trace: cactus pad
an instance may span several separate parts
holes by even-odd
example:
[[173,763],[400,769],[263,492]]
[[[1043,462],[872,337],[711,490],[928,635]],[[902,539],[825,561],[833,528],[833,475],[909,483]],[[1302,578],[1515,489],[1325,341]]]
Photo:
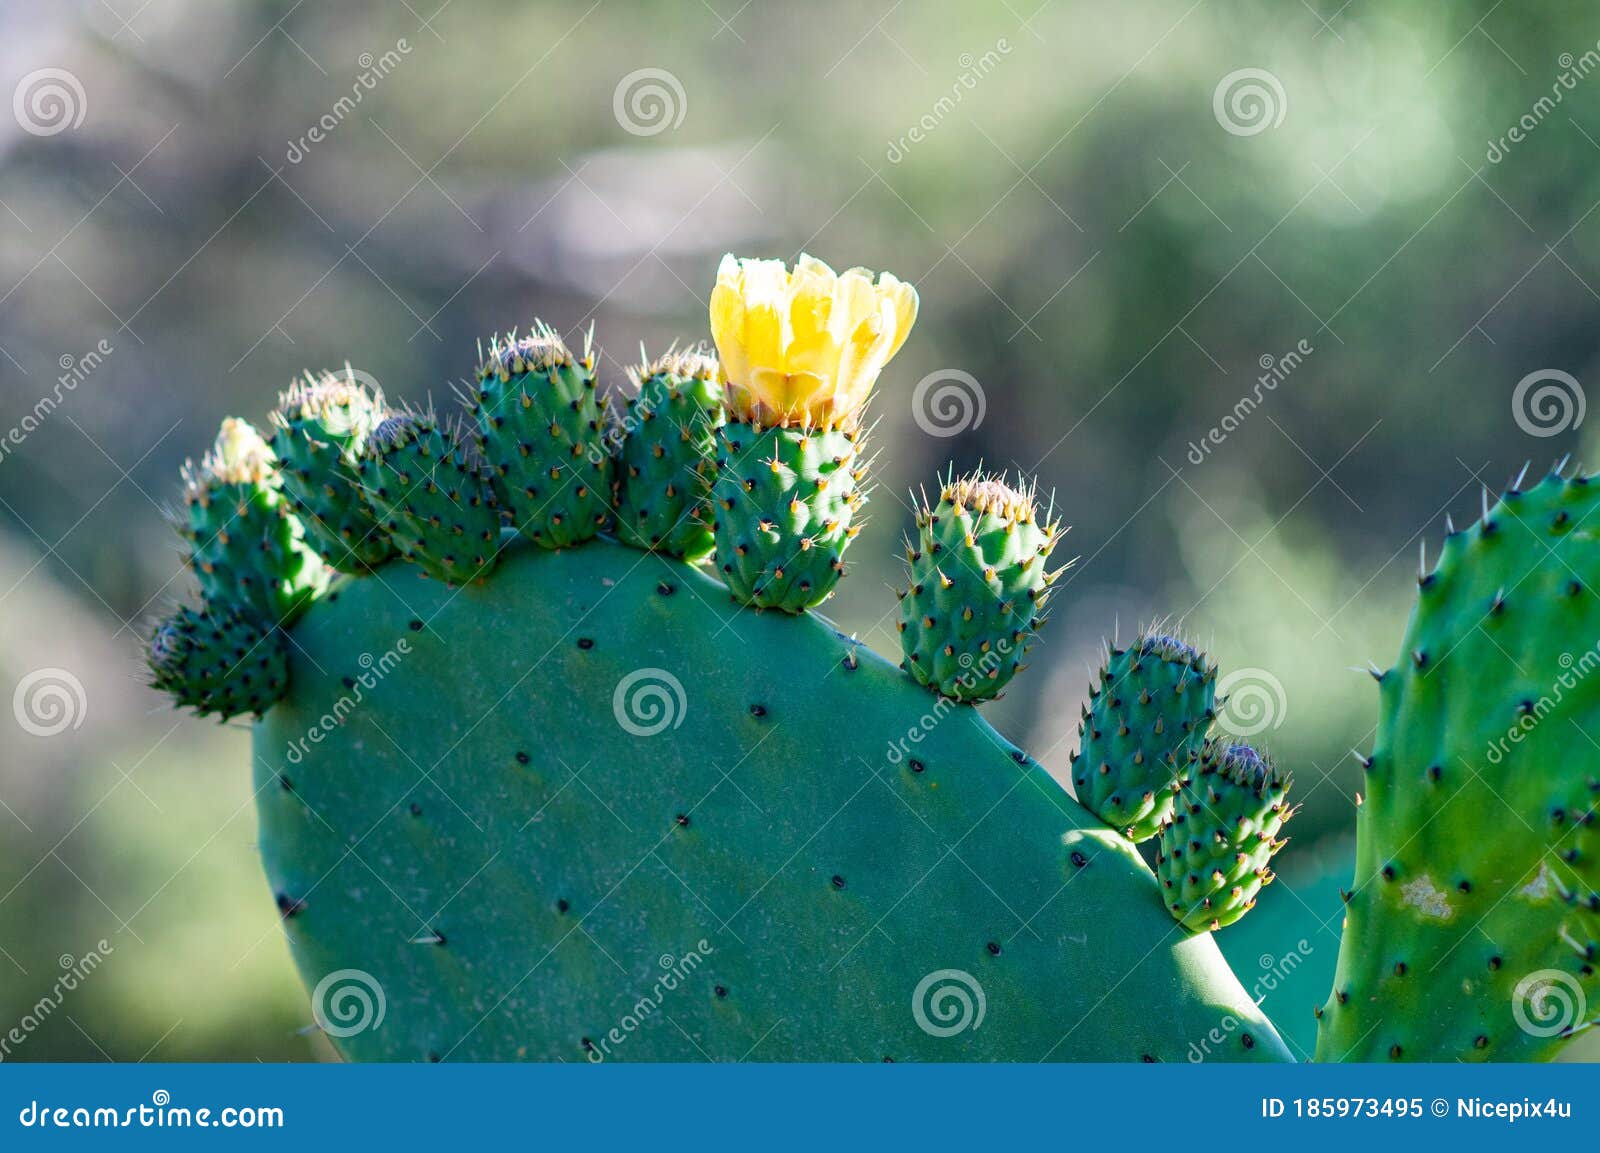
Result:
[[[492,578],[452,593],[427,583],[396,597],[392,581],[356,580],[314,607],[297,632],[293,692],[256,727],[261,852],[297,963],[310,988],[342,970],[360,970],[385,992],[382,1025],[334,1038],[346,1056],[369,1059],[780,1060],[1186,1059],[1192,1039],[1234,1022],[1214,1059],[1285,1060],[1289,1054],[1206,936],[1175,933],[1151,875],[1128,843],[1078,808],[1042,768],[967,709],[951,712],[907,758],[895,745],[928,709],[928,695],[888,662],[851,644],[815,615],[741,614],[728,625],[706,574],[601,540],[570,551],[511,548]],[[411,648],[318,745],[302,736],[348,692],[341,681],[402,636]],[[940,1013],[941,982],[965,987],[974,1010],[953,1022]]]
[[1398,662],[1379,676],[1380,717],[1357,818],[1357,858],[1333,993],[1319,1013],[1319,1060],[1447,1059],[1509,1061],[1551,1058],[1600,1016],[1600,981],[1595,974],[1600,927],[1600,841],[1595,814],[1600,793],[1600,557],[1600,486],[1585,477],[1552,474],[1525,492],[1511,487],[1474,527],[1447,535],[1437,568],[1423,573]]
[[1186,928],[1196,932],[1229,926],[1254,907],[1259,890],[1274,879],[1268,863],[1285,842],[1278,834],[1294,812],[1285,799],[1291,782],[1267,757],[1248,746],[1216,740],[1207,742],[1189,778],[1182,784],[1172,815],[1164,822],[1160,834],[1157,868],[1171,912]]
[[683,352],[674,351],[633,371],[638,393],[628,401],[623,423],[625,434],[615,461],[617,535],[623,542],[691,561],[700,560],[712,551],[710,495],[716,455],[716,430],[724,421],[717,361],[693,348]]
[[1171,814],[1177,791],[1197,758],[1213,715],[1216,669],[1196,648],[1178,639],[1154,632],[1143,635],[1129,648],[1110,650],[1079,726],[1080,746],[1070,769],[1079,801],[1136,842],[1152,838]]

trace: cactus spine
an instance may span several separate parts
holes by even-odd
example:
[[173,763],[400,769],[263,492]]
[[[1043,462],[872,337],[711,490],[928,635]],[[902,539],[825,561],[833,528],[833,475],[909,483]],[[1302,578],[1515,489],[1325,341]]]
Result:
[[718,363],[695,347],[681,352],[674,350],[652,362],[648,360],[631,373],[638,392],[629,399],[623,421],[624,434],[615,463],[617,533],[623,542],[694,562],[710,554],[714,546],[710,496],[716,457],[716,432],[724,420]]
[[1048,587],[1058,574],[1047,571],[1048,558],[1062,532],[1057,522],[1040,523],[1032,488],[1012,488],[1001,479],[979,473],[945,483],[937,505],[922,504],[916,511],[917,542],[906,545],[911,580],[901,596],[900,634],[906,669],[920,682],[946,697],[962,701],[993,699],[1022,667],[1029,637],[1042,624]]

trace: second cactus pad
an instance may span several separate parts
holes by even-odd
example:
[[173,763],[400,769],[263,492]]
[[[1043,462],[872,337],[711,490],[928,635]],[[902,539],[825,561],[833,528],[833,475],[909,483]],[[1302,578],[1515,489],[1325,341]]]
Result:
[[916,511],[917,539],[908,549],[910,587],[902,594],[900,632],[906,667],[915,679],[948,698],[965,701],[993,698],[1021,668],[1027,638],[1041,624],[1048,587],[1055,575],[1047,571],[1048,557],[1060,534],[1057,524],[1039,522],[1033,493],[979,474],[946,483],[937,504]]
[[1172,811],[1176,793],[1202,746],[1214,712],[1216,669],[1193,645],[1163,634],[1150,632],[1125,649],[1110,650],[1080,725],[1080,746],[1071,768],[1078,799],[1108,823],[1138,843],[1155,835]]
[[603,428],[605,401],[597,395],[593,353],[586,347],[583,358],[575,358],[554,330],[537,323],[533,335],[493,342],[478,371],[479,384],[473,411],[480,435],[481,454],[490,471],[499,500],[509,510],[514,528],[535,542],[549,548],[565,547],[594,537],[609,518],[609,456]]
[[1196,932],[1229,926],[1254,907],[1259,890],[1273,879],[1269,861],[1285,842],[1278,835],[1293,813],[1285,798],[1291,781],[1263,754],[1244,744],[1208,741],[1191,776],[1182,785],[1172,814],[1161,828],[1157,867],[1171,912],[1186,927]]
[[731,419],[717,431],[717,474],[713,489],[713,519],[717,563],[732,595],[747,604],[797,613],[823,602],[844,572],[843,551],[860,527],[851,523],[855,509],[865,499],[856,485],[866,469],[858,454],[860,432],[841,428],[763,427]]

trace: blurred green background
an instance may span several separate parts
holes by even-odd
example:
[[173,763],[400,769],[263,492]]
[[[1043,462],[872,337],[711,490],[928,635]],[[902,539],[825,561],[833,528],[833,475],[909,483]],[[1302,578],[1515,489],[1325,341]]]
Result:
[[[181,719],[139,682],[141,635],[153,615],[190,589],[161,510],[226,413],[259,419],[295,371],[352,363],[398,399],[447,401],[484,335],[543,317],[573,338],[593,323],[612,388],[639,350],[706,336],[706,298],[722,251],[890,268],[920,289],[922,319],[879,386],[875,504],[831,616],[893,654],[892,593],[907,487],[930,483],[946,460],[1035,472],[1073,528],[1064,548],[1079,555],[1031,670],[990,716],[1060,773],[1101,637],[1165,616],[1208,647],[1259,710],[1232,718],[1296,770],[1304,811],[1261,908],[1221,939],[1247,987],[1291,952],[1305,959],[1265,1003],[1302,1052],[1332,971],[1358,771],[1348,752],[1371,741],[1376,694],[1352,667],[1394,658],[1422,541],[1436,548],[1445,512],[1471,520],[1481,486],[1582,447],[1581,386],[1592,376],[1600,215],[1599,14],[1571,4],[1019,0],[843,3],[401,0],[343,4],[21,0],[0,7],[0,77],[13,114],[0,114],[0,433],[0,682],[14,709],[0,716],[0,1031],[25,1017],[68,964],[106,942],[111,955],[8,1058],[325,1059],[255,857],[246,729]],[[1512,405],[1519,380],[1557,370],[1575,381],[1541,425]]]

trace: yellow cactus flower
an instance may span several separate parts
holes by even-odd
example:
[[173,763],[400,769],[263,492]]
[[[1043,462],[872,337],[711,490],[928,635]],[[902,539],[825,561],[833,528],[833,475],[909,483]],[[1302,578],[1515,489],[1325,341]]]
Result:
[[765,424],[853,428],[881,370],[902,346],[916,318],[919,300],[913,287],[884,271],[874,284],[872,272],[855,267],[839,275],[825,263],[803,254],[791,272],[780,260],[739,259],[729,254],[722,260],[710,302],[711,331],[717,347],[732,416]]

